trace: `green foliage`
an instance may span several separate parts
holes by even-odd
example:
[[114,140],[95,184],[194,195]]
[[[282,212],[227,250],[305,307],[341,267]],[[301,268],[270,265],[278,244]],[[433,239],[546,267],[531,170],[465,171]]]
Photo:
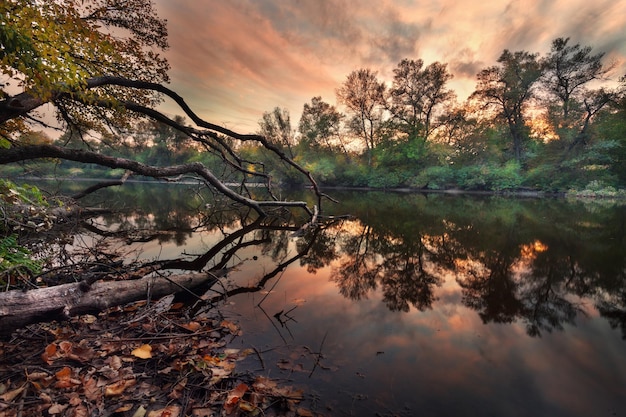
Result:
[[41,262],[31,259],[31,251],[18,244],[17,235],[12,235],[0,238],[0,281],[4,286],[9,279],[16,276],[21,277],[27,275],[38,274],[42,267]]
[[38,206],[47,206],[48,204],[40,189],[35,186],[26,184],[20,185],[14,183],[8,180],[0,179],[0,200],[7,204],[23,203]]

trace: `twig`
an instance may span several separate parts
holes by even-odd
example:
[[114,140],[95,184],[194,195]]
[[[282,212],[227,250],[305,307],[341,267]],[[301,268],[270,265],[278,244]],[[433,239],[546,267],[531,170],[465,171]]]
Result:
[[252,348],[255,352],[260,361],[263,370],[266,370],[264,361],[260,353],[257,349],[256,347],[252,346]]
[[311,378],[317,366],[320,365],[321,367],[320,362],[319,364],[322,354],[322,348],[323,346],[328,333],[328,330],[327,330],[320,344],[320,346],[314,366],[310,373],[308,377]]

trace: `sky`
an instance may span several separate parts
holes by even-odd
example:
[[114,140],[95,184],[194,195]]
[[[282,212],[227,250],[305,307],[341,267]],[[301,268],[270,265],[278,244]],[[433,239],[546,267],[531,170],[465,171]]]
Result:
[[[449,84],[462,102],[475,88],[477,72],[494,64],[504,49],[547,54],[553,39],[570,37],[570,43],[593,47],[593,53],[605,52],[605,63],[615,63],[614,80],[626,73],[626,0],[429,0],[155,0],[159,15],[168,20],[170,47],[166,53],[171,66],[171,87],[184,97],[200,117],[242,133],[256,132],[263,113],[277,107],[285,108],[290,112],[292,127],[296,129],[304,105],[317,95],[330,104],[337,105],[335,91],[352,71],[365,68],[377,71],[379,79],[390,84],[395,66],[404,58],[424,60],[425,66],[436,61],[447,64],[454,77]],[[166,103],[164,110],[171,113],[181,113]]]

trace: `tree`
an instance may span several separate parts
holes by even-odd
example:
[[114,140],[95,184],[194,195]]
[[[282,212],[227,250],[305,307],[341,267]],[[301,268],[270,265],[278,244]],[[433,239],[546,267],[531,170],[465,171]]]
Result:
[[[255,201],[244,185],[237,191],[226,187],[215,174],[199,163],[165,167],[144,165],[132,159],[111,157],[95,151],[52,145],[29,145],[19,141],[19,133],[28,130],[28,123],[42,123],[33,112],[45,103],[53,104],[58,119],[67,128],[77,132],[83,137],[90,134],[99,140],[106,135],[119,138],[119,133],[131,128],[137,120],[146,117],[172,127],[221,157],[224,164],[239,171],[243,179],[264,177],[262,173],[252,172],[237,154],[232,141],[257,143],[307,177],[315,190],[320,191],[311,175],[275,145],[262,136],[240,134],[206,121],[199,117],[176,92],[166,87],[168,62],[158,53],[168,47],[166,22],[157,16],[152,3],[141,0],[93,0],[89,2],[62,0],[51,2],[34,2],[26,0],[11,0],[0,3],[0,70],[9,77],[1,84],[0,115],[0,164],[46,158],[58,158],[128,170],[134,173],[159,178],[175,177],[184,174],[194,175],[224,195],[265,215],[264,206],[299,206],[311,213],[305,202]],[[187,125],[158,111],[156,107],[165,97],[173,100],[194,125]],[[16,93],[15,84],[22,92]],[[322,194],[318,193],[320,203]]]
[[513,147],[513,156],[520,163],[522,159],[523,142],[527,135],[524,112],[532,96],[532,88],[541,74],[541,66],[537,59],[538,55],[522,51],[512,53],[505,49],[497,61],[499,65],[490,67],[481,71],[477,76],[478,80],[476,89],[470,97],[483,103],[486,108],[492,108],[496,110],[496,116],[504,120],[507,124]]
[[435,62],[423,68],[424,63],[421,59],[415,60],[403,59],[394,70],[393,84],[390,91],[391,101],[391,114],[400,121],[402,130],[411,138],[420,137],[426,142],[433,129],[434,118],[437,108],[453,99],[454,93],[444,86],[453,76],[448,72],[446,64]]
[[371,165],[371,159],[372,151],[380,141],[381,137],[380,132],[383,122],[383,111],[385,104],[384,92],[386,88],[384,84],[377,79],[377,73],[368,69],[362,69],[351,72],[343,84],[336,92],[338,100],[341,104],[345,105],[352,117],[349,123],[350,128],[354,134],[360,138],[365,146],[368,157],[368,164]]
[[605,53],[591,54],[592,49],[589,45],[584,47],[579,44],[568,46],[569,38],[557,38],[552,43],[551,52],[541,61],[544,68],[542,83],[547,94],[558,101],[561,109],[561,116],[564,121],[568,122],[574,101],[581,101],[585,91],[585,85],[594,80],[602,79],[611,69],[603,65],[602,60]]
[[617,100],[620,94],[619,89],[613,90],[605,88],[591,89],[587,86],[593,81],[604,79],[611,70],[611,66],[605,66],[602,61],[604,53],[592,54],[591,46],[569,45],[569,38],[557,38],[552,43],[551,52],[541,61],[544,68],[542,82],[548,103],[553,105],[548,107],[548,120],[554,130],[566,146],[566,154],[578,146],[587,144],[589,140],[591,122],[606,105]]
[[290,158],[294,158],[295,135],[292,129],[291,124],[289,111],[285,108],[276,107],[270,112],[264,112],[262,118],[259,122],[260,129],[259,134],[265,137],[269,141],[279,147],[287,151]]
[[333,106],[323,101],[320,95],[312,98],[310,103],[304,103],[303,110],[298,129],[302,136],[301,142],[305,141],[307,146],[315,148],[325,148],[330,150],[336,147],[336,143],[339,143],[343,151],[346,151],[341,140],[341,131],[342,121],[346,117]]

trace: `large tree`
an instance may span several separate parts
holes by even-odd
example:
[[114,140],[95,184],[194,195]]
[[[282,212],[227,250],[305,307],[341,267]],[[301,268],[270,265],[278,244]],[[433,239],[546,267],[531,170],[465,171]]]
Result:
[[511,52],[505,49],[497,61],[498,65],[484,69],[477,75],[478,81],[476,88],[470,97],[478,100],[487,108],[494,109],[497,117],[505,121],[508,127],[514,158],[521,163],[524,139],[527,135],[527,128],[525,118],[525,111],[533,95],[533,87],[541,74],[541,68],[537,55],[525,51]]
[[454,94],[451,90],[446,88],[446,84],[453,76],[447,71],[447,65],[435,62],[425,67],[421,59],[415,60],[403,59],[394,70],[393,84],[390,91],[391,101],[391,113],[400,123],[400,128],[410,137],[421,137],[425,142],[434,128],[433,124],[438,108],[453,99]]
[[[140,118],[150,118],[180,131],[206,150],[220,156],[225,164],[240,172],[242,179],[264,177],[261,173],[248,170],[248,165],[237,154],[232,141],[255,142],[280,158],[310,180],[320,200],[322,195],[310,174],[263,136],[240,134],[201,119],[176,92],[166,86],[168,65],[161,52],[168,47],[166,22],[157,16],[152,2],[141,0],[94,0],[88,1],[60,0],[45,2],[22,0],[8,0],[0,3],[0,69],[4,75],[1,81],[0,116],[0,164],[43,158],[57,158],[102,165],[111,168],[122,168],[137,174],[161,178],[189,174],[194,175],[233,200],[251,207],[264,216],[266,206],[300,206],[312,213],[304,202],[255,201],[243,186],[237,191],[226,187],[215,174],[201,164],[195,163],[173,166],[148,166],[131,159],[117,158],[89,150],[43,144],[27,144],[18,140],[31,124],[47,124],[34,111],[45,104],[51,104],[64,129],[70,129],[82,136],[93,135],[96,139],[108,135],[117,135],[130,129]],[[194,125],[185,125],[178,119],[168,117],[157,109],[158,104],[165,98],[173,100]]]
[[579,145],[587,144],[589,140],[591,122],[608,104],[617,100],[620,94],[620,88],[612,90],[604,87],[594,89],[590,87],[592,82],[598,80],[605,80],[612,68],[602,62],[605,53],[593,54],[591,46],[569,45],[569,38],[557,38],[552,43],[551,51],[542,61],[544,69],[542,80],[543,91],[548,105],[548,121],[552,128],[565,145],[565,149],[569,152]]
[[569,38],[557,38],[552,43],[551,52],[541,61],[544,66],[543,83],[546,93],[558,102],[563,120],[568,121],[573,106],[583,99],[587,84],[594,80],[602,79],[611,69],[602,63],[603,53],[593,54],[590,46],[583,46],[579,44],[569,45]]
[[264,112],[262,118],[259,122],[260,129],[259,133],[270,141],[286,151],[291,159],[294,157],[294,147],[296,143],[295,133],[291,125],[291,120],[289,111],[285,108],[276,107],[270,112]]
[[308,147],[319,148],[333,149],[339,144],[345,153],[345,148],[341,140],[341,130],[342,122],[345,116],[341,113],[332,105],[323,101],[321,96],[311,98],[311,103],[304,103],[302,114],[299,124],[298,129],[302,136],[301,141],[305,142]]
[[342,85],[336,92],[339,103],[345,105],[351,118],[349,124],[350,128],[356,136],[360,138],[365,146],[368,158],[368,163],[371,164],[371,159],[372,151],[380,141],[383,122],[383,114],[385,103],[385,99],[384,95],[386,88],[384,84],[377,79],[377,73],[369,69],[360,69],[350,73]]

